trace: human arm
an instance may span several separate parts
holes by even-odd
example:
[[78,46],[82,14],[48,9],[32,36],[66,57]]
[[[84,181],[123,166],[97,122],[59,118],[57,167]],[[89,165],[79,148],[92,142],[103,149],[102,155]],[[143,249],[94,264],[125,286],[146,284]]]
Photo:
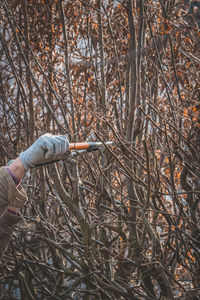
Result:
[[[26,202],[27,198],[25,190],[21,187],[16,185],[7,168],[8,167],[2,167],[0,170],[0,260],[3,255],[9,243],[13,233],[14,227],[18,222],[22,220],[22,217],[18,213],[18,209]],[[20,180],[23,176],[23,167],[17,158],[9,167],[12,171],[15,176],[19,176]]]
[[62,157],[68,150],[69,146],[69,142],[66,136],[56,136],[49,134],[45,134],[40,137],[36,142],[23,152],[8,166],[0,168],[0,259],[2,255],[3,255],[12,236],[12,233],[14,229],[14,225],[19,222],[21,218],[18,214],[18,210],[24,203],[27,199],[26,193],[24,189],[18,184],[25,174],[27,170],[35,165],[44,163],[58,159]]
[[19,188],[16,187],[14,182],[13,177],[20,181],[28,170],[36,165],[49,162],[63,157],[64,154],[66,154],[69,148],[69,142],[67,137],[62,135],[54,135],[47,133],[38,138],[30,147],[23,152],[20,153],[19,157],[14,160],[9,166],[1,168],[0,175],[0,218],[9,205],[10,209],[12,209],[20,207],[22,203],[19,200],[23,197],[24,191],[22,188],[22,194]]
[[[21,207],[26,201],[27,199],[25,190],[21,187],[17,187],[6,166],[0,168],[0,217],[2,216],[9,206],[14,207],[17,209]],[[15,161],[14,164],[16,163]]]
[[[25,173],[25,170],[21,161],[19,157],[11,162],[7,168],[8,171],[17,186],[20,182],[22,181],[20,180],[24,177]],[[12,212],[16,214],[18,213],[18,209],[17,208],[13,206],[9,206],[6,210],[12,213]]]

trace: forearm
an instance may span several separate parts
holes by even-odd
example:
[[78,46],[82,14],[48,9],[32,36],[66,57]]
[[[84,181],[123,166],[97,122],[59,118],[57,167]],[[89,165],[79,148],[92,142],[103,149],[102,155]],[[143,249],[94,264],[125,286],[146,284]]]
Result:
[[[8,171],[7,167],[2,167],[0,170],[0,259],[5,251],[9,242],[11,238],[15,223],[16,224],[21,220],[21,216],[17,214],[18,212],[17,208],[21,207],[27,199],[25,191],[16,186],[13,179]],[[12,164],[11,169],[13,173],[21,179],[24,174],[23,168],[22,170],[20,162],[17,158]]]
[[0,260],[6,250],[13,233],[14,227],[22,218],[18,213],[18,209],[26,200],[26,194],[24,190],[18,187],[18,184],[21,180],[25,174],[25,171],[22,164],[20,159],[17,158],[8,166],[0,168]]
[[18,213],[18,209],[26,202],[27,198],[25,190],[19,186],[20,181],[24,176],[26,171],[38,164],[49,162],[64,156],[69,148],[69,142],[66,136],[56,136],[49,134],[45,134],[40,137],[36,142],[25,151],[20,153],[19,157],[15,159],[12,163],[7,166],[0,168],[0,257],[3,255],[12,236],[14,226],[21,218]]
[[[19,157],[13,161],[7,168],[7,169],[9,173],[13,179],[16,185],[18,185],[23,177],[24,177],[25,173],[25,171],[22,163]],[[9,206],[7,210],[11,213],[17,214],[18,213],[18,209],[17,208],[13,206]]]
[[[17,187],[14,181],[7,168],[8,167],[3,167],[1,168],[0,169],[0,216],[4,213],[6,209],[10,206],[18,208],[22,206],[27,199],[25,190],[21,187]],[[22,178],[23,170],[19,170],[21,169],[20,164],[18,169],[17,165],[21,162],[17,161],[17,162],[13,162],[13,164],[11,167],[12,170]]]
[[20,180],[24,177],[25,173],[25,171],[22,163],[19,157],[13,161],[9,166],[8,168],[9,168],[12,173],[13,173],[16,178]]

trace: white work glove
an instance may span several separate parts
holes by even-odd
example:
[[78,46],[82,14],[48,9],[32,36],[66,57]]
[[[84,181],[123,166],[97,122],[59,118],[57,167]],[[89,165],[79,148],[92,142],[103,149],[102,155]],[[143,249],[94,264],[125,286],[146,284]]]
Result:
[[38,138],[35,143],[26,150],[19,155],[25,170],[27,171],[28,169],[37,165],[53,161],[63,157],[64,153],[65,155],[69,149],[69,143],[68,138],[64,135],[60,135],[58,136],[47,133]]

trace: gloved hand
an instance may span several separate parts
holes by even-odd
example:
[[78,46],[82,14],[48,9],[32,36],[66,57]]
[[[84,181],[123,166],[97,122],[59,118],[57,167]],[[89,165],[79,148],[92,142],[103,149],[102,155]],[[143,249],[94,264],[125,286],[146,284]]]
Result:
[[58,136],[47,133],[38,138],[35,143],[26,150],[19,155],[25,170],[27,171],[32,166],[48,162],[61,158],[69,149],[69,142],[67,137],[63,135]]

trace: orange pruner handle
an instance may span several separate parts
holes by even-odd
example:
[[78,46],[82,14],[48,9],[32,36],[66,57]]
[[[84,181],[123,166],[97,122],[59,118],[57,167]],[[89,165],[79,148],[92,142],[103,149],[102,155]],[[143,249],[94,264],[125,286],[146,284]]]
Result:
[[86,142],[81,142],[83,143],[70,143],[69,146],[69,150],[83,150],[88,149],[90,148],[90,144]]
[[70,143],[69,146],[69,150],[85,150],[89,152],[92,151],[96,150],[103,145],[102,142],[82,142],[78,143]]

